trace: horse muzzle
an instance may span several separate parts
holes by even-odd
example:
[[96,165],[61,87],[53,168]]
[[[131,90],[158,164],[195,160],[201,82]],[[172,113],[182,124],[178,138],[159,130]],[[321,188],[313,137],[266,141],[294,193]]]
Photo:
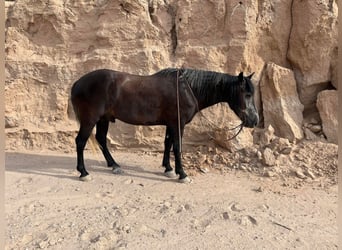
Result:
[[243,123],[242,125],[249,128],[253,128],[257,126],[259,122],[259,116],[257,112],[245,110],[242,110],[242,119]]

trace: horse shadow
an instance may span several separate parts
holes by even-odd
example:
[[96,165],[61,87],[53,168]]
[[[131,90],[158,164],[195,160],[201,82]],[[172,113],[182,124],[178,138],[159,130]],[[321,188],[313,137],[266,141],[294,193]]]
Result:
[[[5,171],[46,176],[62,179],[70,179],[75,181],[79,181],[79,173],[76,169],[76,156],[47,155],[24,153],[5,152]],[[86,158],[85,163],[90,174],[93,178],[97,175],[110,175],[114,178],[120,176],[131,177],[156,181],[169,181],[173,182],[177,179],[169,179],[163,175],[163,169],[161,166],[159,171],[155,169],[151,170],[141,164],[126,164],[122,163],[121,166],[123,170],[123,173],[118,175],[114,175],[111,168],[106,165],[105,161],[100,161]]]

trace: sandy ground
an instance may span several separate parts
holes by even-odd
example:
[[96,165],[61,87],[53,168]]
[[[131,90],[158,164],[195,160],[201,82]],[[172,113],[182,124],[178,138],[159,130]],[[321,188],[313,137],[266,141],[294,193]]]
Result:
[[129,153],[117,152],[114,155],[125,171],[123,175],[113,175],[110,168],[107,168],[99,155],[89,156],[89,151],[86,155],[87,168],[93,178],[92,182],[80,182],[75,167],[75,155],[60,155],[48,153],[6,153],[6,220],[7,224],[6,241],[6,249],[201,249],[337,249],[337,185],[320,185],[316,183],[307,183],[297,188],[284,184],[283,180],[261,177],[256,174],[234,170],[225,173],[213,172],[192,176],[192,184],[180,184],[176,180],[163,177],[160,163],[162,158],[160,154]]

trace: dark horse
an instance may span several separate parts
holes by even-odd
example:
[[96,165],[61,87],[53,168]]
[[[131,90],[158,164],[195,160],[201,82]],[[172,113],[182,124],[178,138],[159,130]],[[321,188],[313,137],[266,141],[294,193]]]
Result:
[[[251,79],[252,75],[244,77],[242,72],[237,76],[202,70],[167,68],[149,76],[141,76],[105,69],[98,70],[88,73],[75,82],[71,91],[71,99],[76,116],[81,125],[76,139],[77,153],[77,170],[81,173],[80,180],[86,180],[89,175],[85,168],[83,154],[84,148],[93,128],[96,124],[96,139],[106,160],[109,167],[113,167],[113,173],[120,173],[121,169],[110,154],[106,144],[106,136],[108,131],[109,121],[113,122],[117,119],[133,125],[166,125],[166,132],[164,144],[165,148],[162,164],[165,168],[165,173],[170,174],[174,172],[170,164],[170,151],[172,146],[175,157],[175,173],[178,174],[181,182],[187,182],[189,179],[183,169],[180,156],[181,139],[185,125],[191,121],[197,112],[220,102],[227,102],[231,108],[242,121],[242,126],[253,127],[257,125],[259,118],[254,102],[254,89]],[[177,107],[179,107],[179,120]]]

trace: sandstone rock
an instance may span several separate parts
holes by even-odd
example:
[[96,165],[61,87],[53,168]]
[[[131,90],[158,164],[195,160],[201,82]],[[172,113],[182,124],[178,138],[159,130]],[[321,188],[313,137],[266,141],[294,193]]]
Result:
[[328,141],[337,144],[338,142],[338,98],[337,91],[335,90],[327,90],[319,93],[317,99],[317,106],[322,121],[323,131],[326,136]]
[[253,142],[262,146],[269,145],[274,138],[275,138],[274,133],[274,128],[271,126],[273,125],[268,125],[266,128],[262,129],[255,129],[255,130],[253,134]]
[[336,56],[337,58],[337,40],[338,36],[337,25],[338,9],[336,1],[324,0],[305,0],[303,1],[293,1],[292,12],[292,20],[293,26],[290,34],[288,58],[293,66],[298,84],[300,99],[306,108],[311,106],[315,106],[315,102],[318,92],[326,88],[331,79],[332,70],[337,64]]
[[275,137],[274,139],[269,146],[271,149],[275,151],[274,154],[280,154],[278,153],[285,154],[290,154],[290,153],[292,150],[291,144],[290,144],[289,140],[285,138]]
[[268,63],[266,67],[260,84],[263,102],[263,111],[265,127],[271,124],[275,130],[275,134],[280,137],[286,138],[292,141],[295,139],[300,139],[304,136],[301,127],[303,119],[303,105],[300,103],[296,89],[296,81],[292,71],[274,64],[275,63]]
[[274,166],[276,162],[276,160],[272,150],[270,148],[266,147],[263,152],[263,163],[268,166]]
[[219,130],[215,130],[214,135],[214,139],[215,143],[224,148],[229,150],[230,152],[234,152],[242,149],[245,147],[251,146],[253,143],[253,137],[251,131],[251,129],[245,128],[240,132],[240,134],[235,137],[236,138],[231,139],[238,131],[238,129],[234,130],[229,130],[229,126],[225,128]]

